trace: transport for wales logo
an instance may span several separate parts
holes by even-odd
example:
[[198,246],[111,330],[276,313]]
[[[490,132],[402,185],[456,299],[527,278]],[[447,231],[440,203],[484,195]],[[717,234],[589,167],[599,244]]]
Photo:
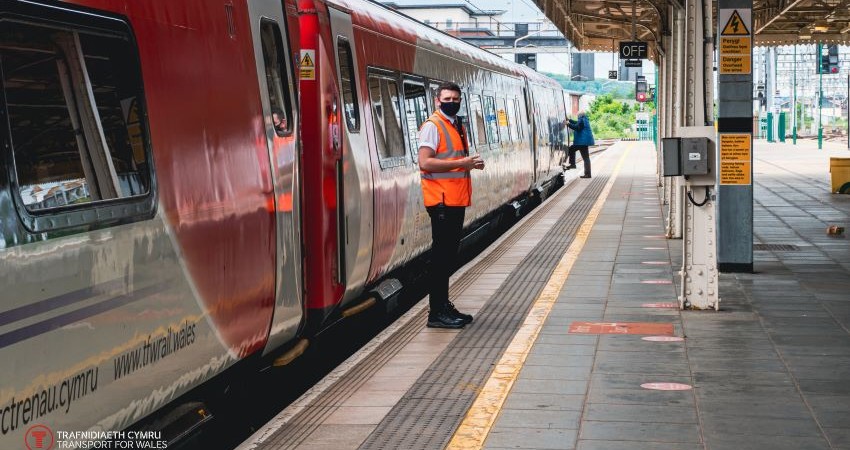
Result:
[[25,447],[29,450],[49,450],[53,448],[55,441],[52,430],[46,426],[41,424],[37,424],[30,427],[27,431],[24,437],[24,441]]

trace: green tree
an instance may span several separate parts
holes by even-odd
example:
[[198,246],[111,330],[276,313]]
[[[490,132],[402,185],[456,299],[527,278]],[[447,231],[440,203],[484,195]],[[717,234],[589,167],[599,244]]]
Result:
[[588,115],[595,136],[602,139],[617,138],[630,138],[635,136],[633,126],[635,122],[635,116],[636,108],[627,103],[619,101],[609,94],[599,95],[591,104]]

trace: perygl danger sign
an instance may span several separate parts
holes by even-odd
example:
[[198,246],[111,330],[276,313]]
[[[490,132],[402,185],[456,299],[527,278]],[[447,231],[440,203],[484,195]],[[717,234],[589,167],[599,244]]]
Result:
[[752,135],[748,133],[720,133],[720,168],[719,172],[721,185],[751,185],[752,139]]
[[719,40],[718,44],[719,56],[719,74],[724,75],[750,74],[752,70],[752,60],[751,9],[735,8],[737,9],[718,9],[718,30]]
[[721,36],[750,36],[749,28],[743,21],[737,9],[733,11],[726,24],[721,32]]
[[299,70],[299,75],[301,80],[315,80],[315,49],[302,49],[298,64]]

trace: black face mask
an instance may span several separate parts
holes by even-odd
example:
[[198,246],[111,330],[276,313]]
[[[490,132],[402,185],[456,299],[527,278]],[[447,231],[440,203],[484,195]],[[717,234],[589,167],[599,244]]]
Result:
[[459,112],[460,108],[460,103],[450,102],[444,102],[440,104],[440,110],[448,116],[453,117]]

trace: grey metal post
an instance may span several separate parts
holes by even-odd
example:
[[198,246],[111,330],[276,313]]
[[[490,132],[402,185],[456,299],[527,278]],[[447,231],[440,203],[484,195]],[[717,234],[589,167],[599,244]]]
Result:
[[[718,269],[725,272],[753,272],[753,198],[752,175],[752,143],[753,123],[752,86],[753,81],[752,70],[747,73],[724,74],[721,66],[718,71],[718,131],[720,135],[718,141],[720,178],[718,196]],[[724,182],[724,169],[722,165],[722,137],[724,133],[748,134],[750,150],[747,183],[737,184],[728,184]],[[740,15],[747,15],[750,19],[753,5],[753,0],[718,0],[718,46],[721,50],[718,64],[722,66],[722,32],[725,25],[723,10],[738,10]],[[743,19],[750,32],[750,38],[754,39],[751,20]],[[752,64],[752,46],[749,50],[749,59]]]

